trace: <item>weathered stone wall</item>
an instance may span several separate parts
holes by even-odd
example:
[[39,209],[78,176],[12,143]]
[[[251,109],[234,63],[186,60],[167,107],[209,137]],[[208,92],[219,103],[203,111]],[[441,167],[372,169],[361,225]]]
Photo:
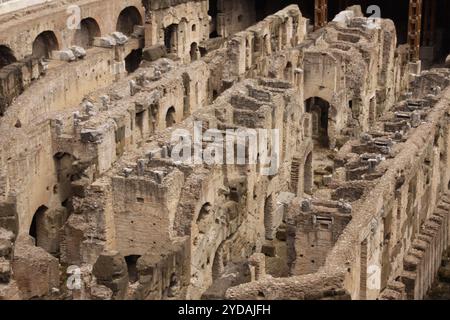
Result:
[[[230,289],[227,293],[228,298],[256,298],[262,294],[269,298],[285,298],[294,297],[294,292],[289,292],[289,288],[295,281],[295,287],[300,288],[307,285],[313,278],[322,280],[317,290],[325,290],[326,277],[338,277],[341,282],[336,287],[347,291],[353,299],[376,299],[385,288],[398,278],[403,282],[408,298],[420,299],[429,288],[437,271],[436,264],[448,244],[448,213],[446,193],[448,193],[448,109],[450,92],[448,88],[436,96],[428,94],[415,111],[420,113],[423,122],[411,122],[413,129],[404,132],[403,140],[388,149],[391,154],[375,170],[383,172],[376,184],[362,200],[352,203],[352,219],[326,258],[324,265],[315,273],[309,275],[284,279],[266,279]],[[434,77],[442,79],[448,78],[448,72],[434,71]],[[387,114],[384,121],[388,122],[395,115]],[[429,78],[427,72],[420,78]],[[394,108],[403,110],[401,104]],[[415,98],[423,99],[425,95],[420,95]],[[395,112],[397,118],[400,111]],[[413,102],[408,102],[414,108]],[[369,273],[375,273],[369,278]]]

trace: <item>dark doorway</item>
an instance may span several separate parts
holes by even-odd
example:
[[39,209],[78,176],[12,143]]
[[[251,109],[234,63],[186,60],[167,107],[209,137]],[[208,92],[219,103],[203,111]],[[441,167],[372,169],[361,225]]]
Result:
[[6,46],[2,45],[0,45],[0,69],[8,65],[17,61],[14,55],[12,50]]
[[73,44],[81,47],[86,48],[92,47],[93,43],[95,37],[99,37],[101,35],[99,26],[97,22],[92,18],[85,18],[80,23],[80,29],[77,30],[74,36]]
[[178,25],[176,24],[172,24],[170,25],[164,29],[164,42],[166,49],[168,53],[176,53],[177,51],[178,38],[177,34],[178,30]]
[[141,63],[142,59],[142,54],[143,50],[140,48],[138,49],[132,50],[130,54],[125,58],[125,63],[126,69],[128,73],[132,73],[138,69]]
[[176,123],[175,116],[175,109],[174,107],[170,107],[167,112],[166,115],[166,119],[165,117],[166,122],[166,126],[167,128],[172,126]]
[[142,25],[143,23],[141,15],[139,11],[136,7],[130,6],[121,11],[117,21],[116,30],[128,36],[132,34],[134,31],[134,27],[137,25]]
[[218,30],[217,21],[218,17],[218,10],[217,1],[219,0],[209,0],[209,6],[208,15],[211,16],[210,34],[210,38],[214,38],[219,37]]
[[32,55],[37,58],[44,58],[48,59],[51,58],[52,51],[57,50],[59,47],[57,39],[53,31],[44,31],[36,37],[33,43],[32,48]]
[[29,231],[29,235],[35,239],[35,245],[38,246],[42,240],[43,234],[43,230],[45,214],[47,212],[48,208],[45,206],[40,206],[36,211],[33,217],[31,225]]
[[312,133],[313,138],[320,146],[325,147],[329,146],[328,128],[329,118],[329,110],[330,106],[328,102],[318,97],[312,97],[305,101],[306,112],[311,113]]
[[200,55],[198,48],[198,46],[196,42],[191,43],[190,52],[191,61],[197,61]]
[[126,256],[125,259],[127,265],[129,280],[130,283],[134,283],[138,281],[139,280],[139,276],[137,268],[137,260],[142,256],[138,255],[128,255],[130,256]]

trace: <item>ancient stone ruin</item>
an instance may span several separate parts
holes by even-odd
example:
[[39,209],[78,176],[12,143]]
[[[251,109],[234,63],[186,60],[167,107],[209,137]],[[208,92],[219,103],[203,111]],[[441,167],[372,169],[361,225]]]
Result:
[[376,0],[382,16],[369,16],[366,1],[328,1],[184,0],[65,0],[0,0],[0,299],[82,300],[221,299],[386,299],[393,300],[450,298],[450,57],[449,2],[438,0],[439,10],[420,0],[402,0],[398,7]]

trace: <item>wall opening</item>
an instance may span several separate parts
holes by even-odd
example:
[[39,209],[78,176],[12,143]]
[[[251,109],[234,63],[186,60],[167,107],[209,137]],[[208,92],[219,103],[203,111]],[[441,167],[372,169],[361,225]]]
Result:
[[219,37],[217,25],[218,15],[218,3],[217,5],[218,0],[209,0],[209,6],[208,15],[211,16],[210,33],[210,38],[214,38]]
[[41,242],[42,242],[45,235],[44,228],[44,223],[45,215],[48,209],[46,206],[40,206],[36,211],[33,217],[29,231],[29,235],[34,238],[36,246],[40,246]]
[[130,54],[125,58],[125,64],[126,70],[128,73],[132,73],[138,69],[141,63],[143,50],[141,48],[137,48],[139,49],[132,50]]
[[197,43],[195,42],[193,42],[190,47],[190,53],[191,61],[195,61],[199,59],[200,55],[200,54]]
[[32,48],[32,53],[33,57],[39,58],[43,58],[47,59],[51,58],[52,51],[58,50],[59,46],[56,36],[53,31],[44,31],[36,37],[33,43]]
[[137,129],[139,137],[139,139],[143,139],[144,137],[144,122],[145,110],[142,111],[138,112],[137,112],[135,116],[136,129]]
[[175,116],[175,109],[174,107],[170,107],[167,112],[165,117],[166,125],[167,128],[172,126],[176,123]]
[[212,211],[212,207],[210,203],[208,202],[204,204],[203,205],[199,212],[196,222],[199,232],[203,234],[206,233],[206,232],[209,227],[209,225],[205,222],[207,222],[207,218],[211,215]]
[[132,34],[134,31],[134,27],[137,25],[141,25],[143,24],[143,20],[139,11],[136,7],[131,6],[122,10],[118,18],[116,26],[116,30],[128,36]]
[[0,45],[0,69],[8,65],[17,61],[12,50],[8,47],[3,45]]
[[139,277],[137,267],[137,260],[142,256],[138,255],[130,255],[125,257],[125,261],[126,261],[129,279],[130,284],[131,283],[134,283],[138,281],[139,279]]
[[285,80],[292,82],[293,80],[293,67],[291,62],[287,62],[286,66],[284,70],[284,76]]
[[101,36],[100,28],[97,22],[92,18],[85,18],[80,23],[80,27],[75,33],[74,37],[73,44],[84,48],[88,48],[92,47],[95,37]]
[[164,44],[168,53],[175,53],[177,52],[178,38],[178,25],[176,24],[172,24],[165,28],[164,29]]
[[313,138],[318,145],[328,148],[329,144],[328,130],[329,120],[329,114],[330,104],[325,100],[318,97],[312,97],[305,101],[306,112],[311,113],[312,133]]

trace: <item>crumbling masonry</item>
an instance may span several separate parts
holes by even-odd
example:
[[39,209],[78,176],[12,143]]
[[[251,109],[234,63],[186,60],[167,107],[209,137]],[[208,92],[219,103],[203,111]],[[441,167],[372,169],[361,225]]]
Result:
[[[425,299],[437,277],[447,283],[450,264],[440,264],[450,240],[450,64],[421,71],[420,62],[410,60],[407,46],[398,44],[396,27],[391,19],[365,18],[359,6],[348,7],[324,26],[315,29],[297,5],[290,5],[258,22],[254,1],[207,1],[203,0],[151,1],[71,1],[81,9],[81,22],[76,29],[67,28],[67,4],[56,0],[0,14],[0,299]],[[246,161],[233,163],[184,162],[174,156],[199,151],[222,161],[220,138],[225,138],[228,150],[243,150]],[[269,154],[252,154],[252,145],[261,142],[248,132],[278,132],[278,139],[268,134]],[[201,135],[191,149],[180,148],[180,132],[185,139]]]

